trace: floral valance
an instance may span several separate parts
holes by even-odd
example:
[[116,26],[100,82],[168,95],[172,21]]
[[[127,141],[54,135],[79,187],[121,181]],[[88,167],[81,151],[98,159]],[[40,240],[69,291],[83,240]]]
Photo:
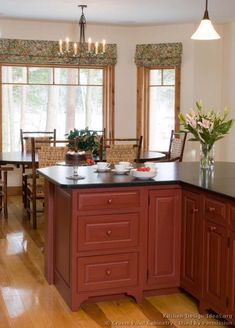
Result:
[[[117,48],[116,44],[106,44],[106,50],[104,54],[95,55],[87,53],[83,54],[79,57],[73,57],[72,55],[66,56],[59,56],[59,45],[57,41],[26,40],[10,39],[0,39],[0,62],[5,63],[40,64],[44,65],[49,64],[60,64],[83,65],[115,65],[117,61]],[[72,42],[70,46],[72,49]]]
[[181,64],[182,48],[182,43],[163,43],[161,44],[146,44],[136,45],[135,63],[138,66],[152,67],[157,66],[173,66]]

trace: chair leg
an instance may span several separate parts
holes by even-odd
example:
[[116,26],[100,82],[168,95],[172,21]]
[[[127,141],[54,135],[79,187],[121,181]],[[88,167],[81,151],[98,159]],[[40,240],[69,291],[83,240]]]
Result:
[[26,193],[26,208],[27,218],[30,222],[30,211],[31,213],[30,207],[31,197],[30,192],[27,188]]
[[7,200],[7,172],[4,172],[4,178],[5,182],[4,184],[3,191],[4,195],[2,200],[3,202],[4,216],[6,220],[8,217],[8,208],[7,203],[8,205]]
[[27,208],[27,185],[28,181],[27,180],[27,176],[23,176],[22,179],[23,179],[22,182],[22,196],[23,200],[24,208]]
[[37,229],[37,221],[36,214],[37,216],[36,211],[36,198],[33,198],[32,203],[33,221],[33,229]]

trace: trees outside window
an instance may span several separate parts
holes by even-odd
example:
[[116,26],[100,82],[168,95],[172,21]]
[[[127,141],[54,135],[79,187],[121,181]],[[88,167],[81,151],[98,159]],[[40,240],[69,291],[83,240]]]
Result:
[[104,96],[105,87],[104,68],[100,67],[93,68],[83,67],[53,67],[11,66],[3,65],[1,69],[2,107],[2,151],[16,151],[20,150],[20,129],[27,131],[50,131],[56,128],[58,139],[64,139],[66,133],[75,128],[82,129],[89,126],[89,129],[100,130],[104,128],[105,116],[106,118]]

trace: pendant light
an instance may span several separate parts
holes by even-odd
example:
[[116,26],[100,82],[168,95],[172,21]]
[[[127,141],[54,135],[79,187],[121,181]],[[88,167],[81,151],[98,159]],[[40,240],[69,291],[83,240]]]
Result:
[[214,28],[209,18],[208,9],[208,0],[206,0],[206,7],[203,18],[200,23],[196,31],[191,37],[191,39],[196,40],[213,40],[220,39],[220,37],[219,35]]

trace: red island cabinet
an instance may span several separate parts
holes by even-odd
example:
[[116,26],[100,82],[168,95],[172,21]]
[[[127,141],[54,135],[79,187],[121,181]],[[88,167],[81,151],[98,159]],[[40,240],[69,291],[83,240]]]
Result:
[[168,290],[179,286],[180,261],[180,240],[181,188],[176,186],[157,186],[152,189],[148,186],[87,189],[64,189],[47,182],[47,189],[49,193],[47,199],[47,212],[50,216],[47,221],[46,270],[46,276],[49,282],[54,284],[72,310],[77,310],[82,302],[91,300],[102,299],[116,295],[132,295],[137,302],[141,302],[144,293],[152,290],[157,291]]

